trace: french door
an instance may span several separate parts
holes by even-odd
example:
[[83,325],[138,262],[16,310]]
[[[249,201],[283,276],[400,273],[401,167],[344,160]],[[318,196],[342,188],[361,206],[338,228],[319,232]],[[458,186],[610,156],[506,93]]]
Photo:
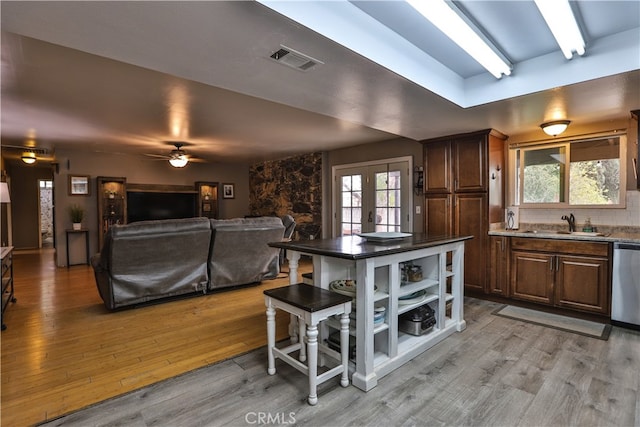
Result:
[[336,168],[334,172],[334,236],[340,236],[371,232],[412,231],[412,222],[410,216],[411,197],[410,168],[410,160],[404,160],[388,163],[381,163],[349,166]]

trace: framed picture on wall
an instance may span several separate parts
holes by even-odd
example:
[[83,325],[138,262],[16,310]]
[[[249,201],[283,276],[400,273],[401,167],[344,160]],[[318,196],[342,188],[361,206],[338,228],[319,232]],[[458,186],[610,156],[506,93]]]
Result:
[[86,196],[90,195],[90,176],[78,175],[69,175],[68,189],[69,195],[82,195]]
[[234,185],[235,184],[231,184],[227,183],[228,184],[222,184],[223,188],[223,198],[227,199],[231,199],[235,198]]

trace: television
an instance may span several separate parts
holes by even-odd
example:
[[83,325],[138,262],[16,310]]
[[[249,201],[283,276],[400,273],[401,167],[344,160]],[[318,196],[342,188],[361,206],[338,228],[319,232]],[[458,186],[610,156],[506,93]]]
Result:
[[127,220],[129,223],[147,220],[156,220],[197,217],[197,194],[185,192],[159,192],[137,191],[127,191]]

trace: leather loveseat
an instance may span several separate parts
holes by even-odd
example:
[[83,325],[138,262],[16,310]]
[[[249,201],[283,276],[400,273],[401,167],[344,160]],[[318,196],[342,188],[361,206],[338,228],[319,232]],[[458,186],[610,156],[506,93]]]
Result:
[[275,217],[260,217],[226,220],[198,218],[146,221],[111,227],[105,238],[101,252],[91,258],[99,293],[106,307],[111,309],[140,304],[158,299],[199,292],[203,294],[216,289],[255,282],[276,277],[279,272],[278,249],[270,248],[267,243],[282,239],[284,232],[282,221]]

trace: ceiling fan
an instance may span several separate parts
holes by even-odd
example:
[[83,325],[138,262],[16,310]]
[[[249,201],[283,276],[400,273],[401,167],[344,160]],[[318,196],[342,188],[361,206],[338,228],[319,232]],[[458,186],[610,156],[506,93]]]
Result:
[[171,166],[178,168],[183,168],[191,161],[197,162],[202,160],[187,154],[187,152],[181,148],[186,144],[182,142],[172,142],[170,143],[176,147],[167,155],[145,154],[150,157],[154,157],[165,160],[168,160]]
[[[38,160],[53,161],[52,153],[46,148],[16,145],[11,145],[3,144],[2,148],[5,153],[3,153],[6,158],[20,159],[25,163],[29,165],[33,164]],[[5,150],[9,150],[8,154]]]

